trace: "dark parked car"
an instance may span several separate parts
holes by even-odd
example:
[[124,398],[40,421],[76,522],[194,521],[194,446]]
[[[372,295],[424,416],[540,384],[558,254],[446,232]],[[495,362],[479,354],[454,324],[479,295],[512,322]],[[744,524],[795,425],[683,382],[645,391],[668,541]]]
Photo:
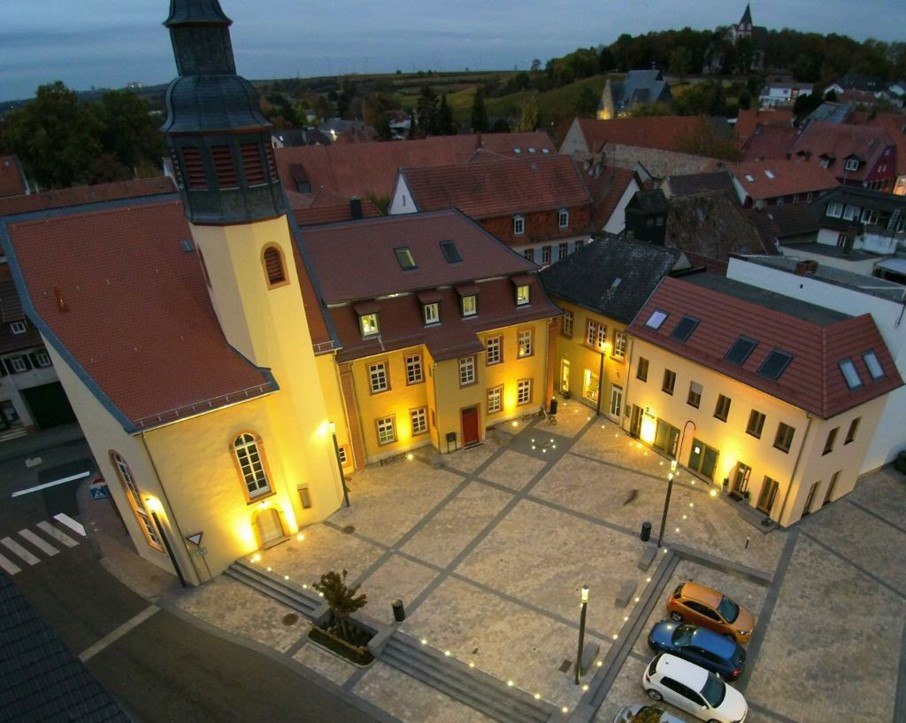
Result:
[[648,636],[649,646],[657,652],[667,652],[694,663],[721,676],[724,680],[733,681],[739,677],[745,665],[746,653],[742,647],[728,638],[710,630],[689,624],[681,624],[668,619],[655,624]]

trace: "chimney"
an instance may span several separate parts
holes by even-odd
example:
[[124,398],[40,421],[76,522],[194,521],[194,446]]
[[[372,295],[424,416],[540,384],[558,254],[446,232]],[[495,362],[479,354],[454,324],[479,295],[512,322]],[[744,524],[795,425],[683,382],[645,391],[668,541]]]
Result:
[[795,274],[802,276],[809,274],[817,274],[818,264],[816,260],[804,260],[797,262],[794,270]]
[[362,203],[360,197],[354,196],[349,199],[350,213],[352,220],[359,220],[363,218]]

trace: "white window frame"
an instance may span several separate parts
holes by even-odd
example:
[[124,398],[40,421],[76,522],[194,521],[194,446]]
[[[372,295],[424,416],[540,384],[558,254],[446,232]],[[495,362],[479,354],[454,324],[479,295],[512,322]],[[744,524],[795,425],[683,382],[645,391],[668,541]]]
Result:
[[532,356],[534,352],[534,345],[533,343],[534,329],[524,329],[518,331],[517,338],[517,358],[524,358]]
[[245,432],[234,438],[232,446],[246,490],[249,499],[256,499],[271,493],[271,488],[262,451],[259,446],[257,437],[249,432]]
[[573,323],[574,319],[572,311],[564,311],[561,326],[561,333],[567,337],[572,338],[573,334]]
[[532,379],[522,379],[517,381],[517,405],[520,406],[531,403],[532,397]]
[[424,382],[424,375],[421,354],[414,354],[412,355],[405,355],[404,359],[406,371],[407,383],[409,385],[416,384]]
[[111,451],[110,456],[122,486],[125,490],[132,509],[149,546],[160,551],[165,550],[151,516],[146,508],[140,491],[124,458],[115,451]]
[[477,297],[473,293],[462,297],[461,301],[462,315],[464,317],[469,317],[477,315]]
[[857,171],[859,167],[860,163],[859,163],[858,159],[849,159],[845,162],[844,171]]
[[525,220],[524,215],[518,214],[513,216],[513,234],[519,236],[524,235],[525,231]]
[[439,302],[431,302],[423,305],[423,313],[425,325],[431,325],[440,323],[439,310]]
[[500,412],[502,409],[503,385],[501,385],[487,389],[487,413],[492,414]]
[[843,211],[843,204],[836,202],[831,202],[827,204],[826,216],[834,218],[841,218]]
[[532,246],[524,249],[523,254],[526,259],[534,263],[535,254],[535,250]]
[[9,359],[14,373],[20,373],[28,371],[28,368],[23,358],[21,357],[13,357]]
[[477,381],[476,370],[475,357],[470,355],[466,357],[460,357],[458,361],[459,365],[459,372],[460,386],[468,386],[473,384]]
[[546,265],[550,264],[552,259],[552,247],[549,245],[545,245],[541,247],[541,264]]
[[496,336],[490,337],[486,340],[486,365],[490,366],[501,363],[503,359],[502,350],[503,344],[501,336]]
[[860,207],[854,206],[847,204],[844,209],[843,214],[843,219],[846,220],[853,221],[859,218],[860,214]]
[[373,394],[381,393],[390,390],[389,381],[389,376],[388,363],[385,361],[381,361],[368,365],[368,374],[370,391]]
[[615,330],[613,344],[612,357],[619,359],[625,359],[626,352],[628,344],[628,336],[626,332]]
[[411,432],[412,436],[424,434],[428,432],[428,426],[427,411],[426,407],[422,407],[410,410],[410,418]]
[[10,324],[10,331],[14,334],[18,335],[25,334],[27,330],[27,327],[24,321],[15,321]]
[[37,366],[43,368],[50,367],[52,363],[50,357],[48,353],[44,351],[39,351],[41,352],[36,352],[35,357],[37,364]]
[[560,209],[558,212],[558,226],[560,229],[564,229],[568,228],[569,224],[569,211],[566,209]]
[[361,332],[363,337],[367,337],[376,335],[380,333],[378,315],[377,311],[372,313],[360,315],[359,319]]
[[396,442],[395,425],[395,417],[393,415],[381,418],[375,420],[378,444],[384,446]]
[[516,291],[516,305],[519,306],[528,305],[530,302],[530,286],[527,284],[517,286]]

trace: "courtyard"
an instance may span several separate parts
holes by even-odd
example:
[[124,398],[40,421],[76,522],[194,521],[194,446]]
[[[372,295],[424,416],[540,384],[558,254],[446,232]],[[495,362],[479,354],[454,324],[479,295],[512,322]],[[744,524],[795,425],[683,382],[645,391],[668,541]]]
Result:
[[[497,430],[482,446],[445,455],[439,468],[413,457],[358,471],[350,483],[351,505],[285,543],[263,552],[255,565],[296,585],[308,587],[325,571],[345,569],[369,599],[362,613],[384,624],[393,624],[392,601],[402,599],[407,616],[398,629],[432,649],[551,704],[566,721],[581,704],[592,705],[596,721],[609,721],[621,706],[648,701],[639,681],[650,656],[645,636],[653,623],[666,617],[665,598],[680,581],[691,579],[720,589],[754,612],[758,622],[749,647],[748,667],[737,685],[748,699],[750,721],[893,721],[901,668],[906,572],[903,551],[906,492],[901,475],[888,467],[863,479],[852,494],[818,511],[790,529],[765,531],[747,521],[719,490],[680,468],[674,482],[662,551],[647,570],[638,561],[651,544],[640,541],[641,523],[650,522],[656,539],[664,503],[669,462],[581,404],[561,401],[556,427],[534,417]],[[366,669],[351,665],[307,641],[308,622],[285,623],[289,609],[224,575],[203,586],[175,597],[178,606],[202,620],[273,650],[403,721],[476,721],[488,718],[379,660]],[[579,622],[579,591],[586,583],[590,589],[585,640],[600,647],[595,662],[578,687],[573,680]],[[625,646],[617,670],[602,666],[613,646]],[[663,553],[676,562],[655,577]],[[637,635],[628,628],[633,615],[645,617]],[[616,600],[626,588],[635,588],[624,608]],[[590,700],[596,684],[603,696]]]

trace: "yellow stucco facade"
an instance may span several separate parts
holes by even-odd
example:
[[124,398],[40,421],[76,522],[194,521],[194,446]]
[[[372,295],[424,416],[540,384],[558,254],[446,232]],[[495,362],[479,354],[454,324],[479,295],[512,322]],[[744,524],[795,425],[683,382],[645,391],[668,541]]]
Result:
[[879,420],[883,396],[828,419],[820,419],[801,408],[647,342],[634,339],[631,366],[632,380],[627,398],[629,415],[623,417],[623,425],[629,432],[718,486],[727,480],[727,491],[748,497],[748,503],[781,525],[788,525],[853,489],[867,448]]

